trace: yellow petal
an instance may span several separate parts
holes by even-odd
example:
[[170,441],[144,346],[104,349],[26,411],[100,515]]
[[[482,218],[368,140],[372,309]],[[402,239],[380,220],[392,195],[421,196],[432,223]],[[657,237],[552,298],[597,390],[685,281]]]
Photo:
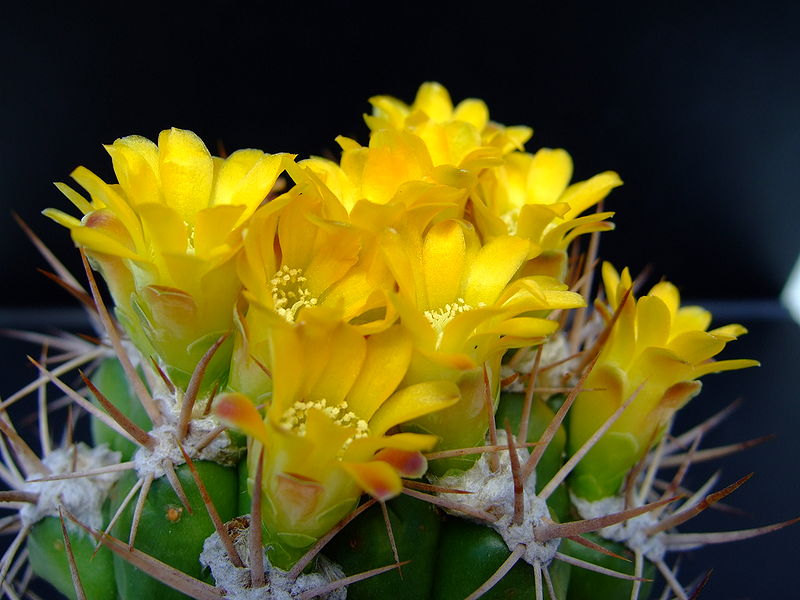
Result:
[[123,244],[115,237],[110,237],[107,232],[101,230],[84,227],[78,227],[71,230],[74,242],[79,246],[91,251],[109,255],[132,259],[139,259],[140,257]]
[[678,336],[669,343],[668,348],[683,360],[692,364],[696,364],[714,356],[721,352],[725,346],[725,342],[705,332],[695,331],[689,331]]
[[367,350],[366,340],[354,327],[344,324],[340,324],[326,341],[332,348],[327,362],[311,392],[313,398],[325,398],[330,404],[334,405],[343,401],[358,377],[365,359]]
[[442,307],[446,304],[455,300],[461,295],[460,290],[464,274],[466,255],[466,245],[463,226],[459,221],[447,220],[434,225],[429,231],[424,240],[422,261],[427,293],[428,305],[432,308]]
[[665,302],[655,296],[647,296],[639,299],[637,304],[636,317],[637,345],[645,346],[662,346],[667,344],[670,335],[671,319],[670,311]]
[[693,373],[693,376],[699,377],[705,374],[721,372],[731,370],[735,370],[757,366],[761,366],[759,361],[748,359],[731,359],[733,360],[711,361],[697,367]]
[[155,253],[166,253],[181,254],[186,252],[189,237],[187,226],[179,213],[169,206],[162,204],[145,204],[137,207],[149,248]]
[[482,100],[471,98],[460,101],[454,111],[453,118],[459,120],[468,122],[475,127],[478,131],[482,131],[486,125],[489,119],[489,113],[487,105]]
[[158,165],[158,148],[152,141],[140,136],[129,136],[115,141],[113,145],[104,146],[111,157],[115,174],[129,201],[133,206],[144,203],[160,203],[160,181]]
[[725,341],[732,341],[747,333],[747,329],[739,324],[731,324],[717,328],[708,332],[709,334],[724,340]]
[[[211,257],[215,249],[225,244],[232,242],[231,235],[237,223],[245,210],[243,205],[218,205],[200,210],[196,217],[193,240],[193,246],[196,254],[201,257]],[[240,239],[236,239],[237,246]]]
[[81,227],[81,221],[78,219],[58,209],[50,208],[42,210],[42,214],[63,226],[70,229],[75,229]]
[[508,284],[527,256],[530,242],[517,237],[505,236],[496,238],[481,248],[471,265],[464,293],[465,302],[473,307],[482,304],[492,305],[501,292]]
[[80,194],[65,184],[60,182],[55,182],[54,185],[85,215],[96,209]]
[[372,435],[382,435],[393,426],[412,420],[416,418],[447,407],[456,403],[460,396],[458,388],[452,381],[435,381],[411,385],[397,392],[384,403],[375,414],[369,424]]
[[440,84],[436,82],[426,82],[421,85],[417,93],[413,107],[416,110],[421,110],[430,118],[434,121],[441,122],[451,119],[453,107],[448,91]]
[[112,210],[121,221],[122,219],[133,235],[135,230],[135,226],[138,225],[138,220],[134,212],[125,200],[110,186],[101,180],[98,176],[82,166],[77,168],[71,173],[71,177],[90,193],[95,209],[108,208]]
[[348,403],[352,411],[368,422],[380,406],[395,390],[406,373],[411,358],[412,346],[411,338],[405,329],[398,325],[380,333],[368,337],[367,342],[366,357],[359,377],[348,395]]
[[614,188],[622,185],[622,181],[617,173],[609,171],[597,175],[585,181],[576,183],[568,187],[564,192],[560,200],[569,203],[572,208],[564,218],[570,219],[575,217],[588,208],[594,205],[607,196],[610,191]]
[[225,160],[217,176],[211,201],[211,205],[228,204],[246,206],[244,213],[249,216],[267,197],[282,170],[285,160],[290,160],[290,156],[281,154],[269,155],[257,150],[241,150],[234,153]]
[[541,204],[552,204],[558,201],[568,184],[572,176],[573,164],[570,156],[564,149],[556,149],[542,148],[533,157],[528,175],[527,187],[529,202]]
[[162,190],[166,204],[176,210],[187,223],[194,224],[196,212],[209,205],[214,175],[213,161],[206,147],[197,135],[189,131],[173,128],[162,132],[159,136],[159,155]]

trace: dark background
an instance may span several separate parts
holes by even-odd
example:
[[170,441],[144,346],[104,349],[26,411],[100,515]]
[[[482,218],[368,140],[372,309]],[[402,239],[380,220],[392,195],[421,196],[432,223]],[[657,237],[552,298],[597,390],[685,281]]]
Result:
[[[796,358],[800,353],[800,329],[777,310],[754,312],[746,300],[776,299],[800,251],[798,177],[800,149],[800,2],[722,2],[586,3],[407,3],[251,4],[198,2],[157,8],[141,4],[20,3],[5,7],[0,26],[0,136],[3,151],[0,241],[4,287],[0,308],[34,308],[33,315],[0,310],[4,326],[45,327],[52,320],[40,310],[72,304],[70,299],[34,272],[42,264],[9,215],[16,210],[76,272],[79,264],[66,232],[38,214],[46,207],[72,207],[50,182],[67,181],[70,171],[81,163],[110,181],[110,160],[100,145],[134,132],[155,139],[160,130],[173,126],[195,130],[213,151],[219,141],[230,151],[246,147],[308,155],[334,151],[337,133],[368,140],[361,116],[373,94],[392,94],[410,103],[421,81],[437,80],[449,88],[455,102],[471,95],[487,100],[494,121],[532,126],[536,132],[526,148],[564,147],[573,155],[577,180],[610,168],[620,173],[626,185],[612,192],[606,207],[617,211],[617,231],[603,236],[602,256],[638,271],[651,264],[654,276],[673,279],[688,298],[712,299],[726,321],[746,322],[751,330],[725,357],[754,357],[766,364],[762,369],[709,377],[704,393],[682,419],[688,427],[740,395],[747,400],[741,413],[708,439],[713,446],[777,431],[779,439],[724,464],[721,487],[754,470],[758,475],[729,501],[751,513],[751,518],[713,517],[684,531],[752,527],[800,515],[797,423]],[[712,567],[716,572],[703,598],[784,598],[793,570],[797,532],[789,530],[758,540],[692,553],[682,571],[684,582]],[[3,342],[4,368],[23,381],[4,380],[3,395],[32,377],[20,353],[36,349]],[[690,483],[697,486],[709,472],[699,468]]]

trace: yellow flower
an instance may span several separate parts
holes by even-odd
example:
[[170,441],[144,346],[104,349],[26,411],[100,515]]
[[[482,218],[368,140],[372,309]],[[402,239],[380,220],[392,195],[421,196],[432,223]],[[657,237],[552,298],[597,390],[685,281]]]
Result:
[[316,174],[340,201],[351,215],[358,205],[365,201],[379,205],[394,204],[410,207],[417,203],[433,201],[458,205],[462,211],[468,188],[476,183],[475,175],[465,171],[435,167],[427,148],[421,139],[412,133],[387,129],[374,132],[367,147],[361,146],[354,140],[340,136],[337,140],[343,150],[340,163],[316,157],[301,162],[302,166]]
[[515,152],[505,156],[503,165],[482,174],[478,191],[473,196],[474,217],[480,233],[488,240],[500,235],[517,235],[531,241],[531,257],[536,260],[528,267],[528,271],[562,277],[566,267],[566,251],[570,242],[579,235],[595,231],[604,231],[614,227],[606,219],[612,216],[611,211],[579,216],[605,198],[610,191],[622,183],[618,175],[610,171],[596,175],[588,180],[569,185],[573,169],[572,158],[562,149],[543,148],[534,154]]
[[[122,138],[107,146],[119,184],[108,184],[82,166],[71,175],[90,195],[91,202],[64,184],[56,184],[84,215],[81,221],[54,208],[44,213],[70,229],[74,242],[84,250],[106,279],[115,302],[118,317],[144,355],[156,354],[176,384],[184,386],[196,363],[219,336],[231,329],[233,310],[240,287],[233,260],[241,245],[241,229],[270,191],[283,166],[284,155],[267,155],[257,150],[239,150],[226,159],[212,157],[201,140],[192,132],[171,128],[160,133],[157,145],[139,135]],[[215,359],[217,372],[228,364],[224,350]]]
[[291,324],[276,315],[271,340],[274,362],[272,399],[263,422],[247,397],[231,394],[220,399],[216,409],[218,416],[240,428],[251,437],[248,468],[252,487],[261,444],[264,448],[263,473],[263,520],[276,551],[277,561],[291,563],[306,548],[350,511],[364,491],[383,501],[401,492],[401,476],[421,476],[426,467],[419,451],[432,449],[436,437],[411,433],[387,434],[397,424],[452,405],[459,393],[453,383],[439,381],[401,387],[411,355],[411,338],[399,325],[366,337],[355,327],[340,321],[335,313],[323,309],[302,309],[297,322]]
[[592,501],[617,494],[627,473],[660,438],[675,412],[699,392],[701,384],[697,379],[706,374],[758,365],[757,361],[741,359],[716,361],[712,360],[727,344],[746,332],[742,325],[734,324],[707,331],[712,319],[710,312],[696,306],[681,307],[679,294],[674,285],[666,281],[656,284],[647,295],[637,300],[629,292],[633,283],[627,268],[620,276],[608,262],[601,268],[609,306],[604,312],[606,318],[624,302],[617,321],[584,387],[595,390],[580,393],[571,411],[569,427],[569,448],[573,453],[633,394],[639,390],[633,402],[600,441],[579,464],[573,474],[571,486],[575,493]]
[[332,221],[324,216],[346,219],[346,215],[336,214],[336,207],[343,209],[334,198],[327,201],[312,182],[303,182],[256,213],[248,226],[243,251],[239,257],[238,273],[244,287],[244,296],[248,303],[246,314],[237,319],[238,333],[236,337],[229,384],[233,390],[247,394],[259,402],[272,388],[267,372],[273,370],[270,348],[275,314],[293,324],[302,308],[325,307],[337,311],[344,322],[357,321],[361,333],[374,333],[391,325],[396,317],[388,302],[387,292],[394,284],[373,236],[340,220]]
[[435,194],[463,207],[467,192],[476,185],[479,173],[484,169],[502,164],[502,156],[514,149],[520,149],[532,133],[528,127],[504,127],[490,121],[487,106],[479,99],[466,99],[454,107],[446,89],[438,83],[425,83],[420,87],[415,102],[410,106],[390,96],[376,96],[369,101],[373,104],[373,115],[364,117],[371,130],[369,145],[364,147],[351,139],[341,136],[336,139],[343,151],[340,164],[318,157],[301,163],[316,173],[339,198],[349,212],[361,199],[381,205],[403,198],[408,206],[408,186],[419,188],[420,184],[438,187]]
[[449,93],[445,87],[435,82],[426,82],[420,86],[413,104],[409,106],[397,99],[389,96],[376,96],[370,99],[373,109],[373,115],[364,117],[373,132],[385,129],[406,130],[414,133],[424,141],[435,165],[451,165],[469,169],[470,162],[490,157],[497,157],[514,149],[521,149],[523,145],[532,135],[532,129],[523,126],[507,127],[490,121],[488,108],[482,100],[471,98],[462,101],[454,107]]
[[451,408],[415,421],[415,425],[444,438],[440,448],[472,446],[481,442],[488,426],[484,372],[486,367],[491,399],[495,400],[498,384],[500,359],[505,350],[541,342],[557,328],[557,322],[546,318],[551,310],[584,306],[584,300],[577,294],[567,291],[565,285],[548,277],[515,277],[529,253],[529,242],[518,237],[501,236],[482,246],[471,224],[458,220],[444,220],[428,225],[408,217],[404,226],[386,233],[382,246],[398,285],[398,291],[392,298],[402,323],[414,337],[414,353],[406,383],[446,378],[458,384],[462,392],[459,402]]

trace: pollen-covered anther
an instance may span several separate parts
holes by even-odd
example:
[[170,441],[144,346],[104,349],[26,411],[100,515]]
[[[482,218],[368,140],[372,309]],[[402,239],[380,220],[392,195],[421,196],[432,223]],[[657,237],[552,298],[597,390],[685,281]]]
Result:
[[366,437],[370,434],[368,423],[349,410],[347,402],[343,401],[336,405],[329,406],[326,398],[316,401],[298,401],[285,411],[280,420],[280,427],[287,431],[291,431],[302,437],[306,435],[306,423],[309,409],[317,409],[333,420],[335,424],[347,428],[351,428],[355,430],[352,436],[345,441],[342,447],[343,452],[353,440]]
[[270,281],[273,304],[276,312],[289,322],[294,323],[297,312],[304,306],[315,306],[319,301],[305,286],[307,279],[303,274],[302,269],[291,268],[284,264],[275,274]]
[[455,302],[446,304],[441,308],[424,311],[425,316],[440,335],[445,327],[456,315],[474,309],[471,305],[467,304],[463,298],[458,298]]

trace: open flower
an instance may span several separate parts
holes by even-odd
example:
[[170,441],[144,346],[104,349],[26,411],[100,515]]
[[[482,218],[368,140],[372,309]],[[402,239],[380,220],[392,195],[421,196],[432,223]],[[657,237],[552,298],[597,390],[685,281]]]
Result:
[[432,449],[437,437],[411,433],[389,434],[396,425],[454,404],[459,392],[452,382],[440,381],[401,386],[411,357],[412,343],[406,330],[398,325],[366,337],[355,327],[341,321],[333,311],[302,309],[295,324],[276,316],[271,341],[274,361],[272,398],[263,421],[249,399],[237,394],[220,397],[215,410],[218,416],[245,431],[251,438],[248,469],[252,487],[260,446],[264,446],[263,479],[263,520],[279,561],[281,556],[294,558],[353,508],[364,491],[383,501],[401,492],[401,476],[422,476],[426,464],[419,451]]
[[[138,135],[122,138],[107,146],[119,184],[108,184],[82,166],[71,175],[91,195],[91,202],[64,184],[56,184],[84,215],[80,220],[53,208],[44,213],[69,229],[76,244],[85,250],[95,267],[103,273],[116,304],[117,316],[143,354],[157,356],[177,385],[184,385],[197,362],[218,337],[231,329],[233,308],[240,289],[234,258],[241,246],[241,229],[272,189],[283,165],[284,155],[269,155],[257,150],[241,150],[224,159],[212,157],[201,140],[192,132],[174,129],[162,131],[156,144]],[[228,365],[225,351],[220,351],[211,368],[212,374]]]
[[487,428],[485,368],[489,388],[488,393],[494,401],[498,389],[500,360],[506,349],[540,343],[557,329],[557,321],[546,318],[552,310],[584,306],[581,295],[567,291],[565,285],[549,277],[518,277],[517,272],[528,256],[529,242],[518,237],[500,236],[483,246],[470,223],[458,220],[444,220],[429,225],[408,221],[405,226],[387,233],[382,245],[399,290],[391,297],[402,323],[414,337],[414,352],[406,383],[445,378],[458,384],[462,392],[459,402],[451,408],[414,421],[416,425],[443,438],[440,448],[466,447],[481,443]]
[[569,447],[572,454],[635,392],[635,399],[599,442],[580,462],[572,475],[571,486],[575,493],[589,500],[596,500],[617,494],[626,474],[660,438],[675,412],[700,392],[701,385],[698,378],[706,374],[758,365],[757,361],[742,359],[716,361],[712,360],[727,344],[746,332],[742,325],[734,324],[707,331],[712,319],[710,312],[696,306],[681,307],[679,294],[674,285],[666,281],[656,284],[647,295],[636,300],[631,293],[632,281],[627,268],[619,275],[609,263],[604,263],[602,273],[609,307],[602,309],[607,319],[623,304],[616,322],[594,368],[584,384],[590,390],[580,393],[570,413],[569,432]]
[[393,285],[393,280],[372,234],[332,217],[347,218],[335,212],[342,209],[335,198],[326,200],[313,182],[302,182],[260,210],[249,223],[243,250],[238,259],[238,271],[247,305],[245,314],[238,315],[236,337],[229,384],[233,390],[247,394],[259,402],[271,389],[271,378],[266,374],[274,369],[271,353],[275,315],[289,323],[295,323],[301,309],[318,307],[336,311],[344,322],[357,322],[361,333],[374,333],[390,326],[396,317],[386,295]]
[[470,167],[472,161],[499,156],[514,149],[521,149],[523,145],[532,135],[532,129],[524,126],[507,127],[489,120],[489,109],[481,99],[467,98],[454,107],[449,93],[445,87],[435,82],[426,82],[420,86],[414,102],[410,105],[390,96],[376,96],[370,99],[373,109],[373,114],[364,118],[373,132],[385,129],[406,130],[412,132],[425,142],[435,165],[452,165],[463,169]]
[[531,241],[531,262],[526,271],[562,277],[566,267],[566,250],[572,240],[579,235],[596,231],[604,231],[614,227],[607,220],[614,213],[602,212],[581,216],[585,211],[603,200],[610,191],[622,183],[618,175],[611,171],[598,174],[587,180],[570,185],[573,169],[572,158],[562,149],[543,148],[534,154],[515,152],[505,155],[503,165],[482,174],[478,191],[473,197],[474,217],[479,230],[485,238],[490,239],[500,235],[516,235]]

